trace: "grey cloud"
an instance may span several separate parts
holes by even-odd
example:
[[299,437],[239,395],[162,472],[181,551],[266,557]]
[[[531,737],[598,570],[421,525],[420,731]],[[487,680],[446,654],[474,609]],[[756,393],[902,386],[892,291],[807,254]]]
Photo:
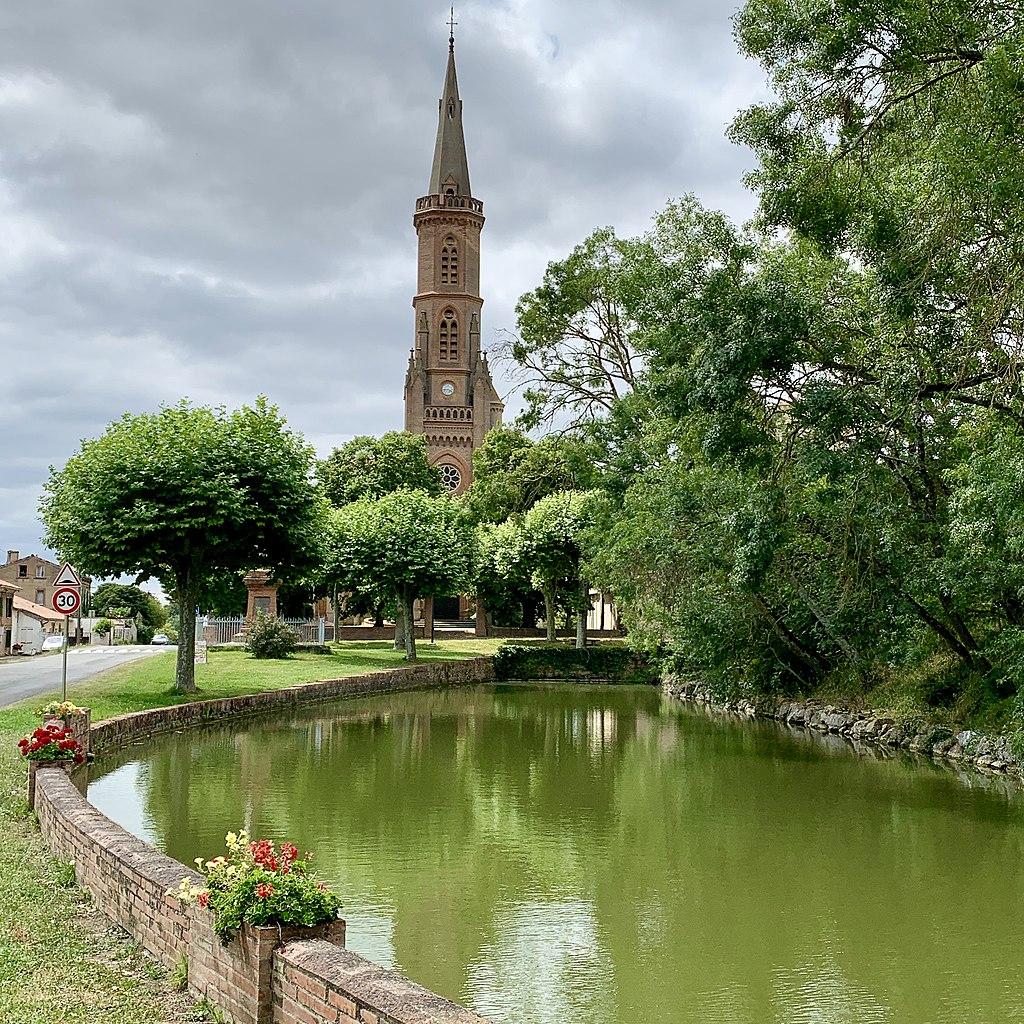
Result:
[[[322,452],[355,434],[400,426],[414,282],[413,202],[425,191],[445,56],[444,9],[403,0],[384,0],[370,8],[325,1],[223,0],[219,3],[138,4],[135,0],[17,0],[0,9],[0,347],[6,382],[6,430],[0,453],[0,543],[26,550],[40,548],[35,506],[47,470],[126,409],[151,409],[181,397],[233,406],[266,392]],[[734,110],[762,94],[762,76],[734,53],[729,11],[713,0],[506,0],[478,0],[457,11],[459,70],[474,185],[487,210],[483,263],[485,345],[514,324],[513,304],[553,260],[599,224],[637,232],[667,199],[690,190],[741,218],[753,207],[740,182],[750,157],[726,142],[722,130]]]

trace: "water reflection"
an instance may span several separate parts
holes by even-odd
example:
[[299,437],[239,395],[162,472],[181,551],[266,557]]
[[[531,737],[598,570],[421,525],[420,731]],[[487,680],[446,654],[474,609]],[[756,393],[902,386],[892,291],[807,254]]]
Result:
[[777,1023],[782,1024],[1024,1020],[1019,989],[1024,923],[1017,899],[1023,869],[1018,790],[972,773],[963,777],[906,759],[860,760],[826,739],[767,724],[714,720],[638,687],[503,687],[370,698],[323,707],[283,722],[172,736],[103,765],[89,795],[106,813],[184,862],[218,851],[225,832],[237,825],[317,851],[318,867],[342,891],[351,947],[498,1021]]

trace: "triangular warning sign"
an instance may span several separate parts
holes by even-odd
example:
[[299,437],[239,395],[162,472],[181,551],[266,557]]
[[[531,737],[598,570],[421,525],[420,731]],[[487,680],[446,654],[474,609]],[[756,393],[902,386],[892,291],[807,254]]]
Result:
[[56,578],[53,583],[54,587],[66,586],[79,587],[82,585],[81,579],[77,573],[67,561],[62,566]]

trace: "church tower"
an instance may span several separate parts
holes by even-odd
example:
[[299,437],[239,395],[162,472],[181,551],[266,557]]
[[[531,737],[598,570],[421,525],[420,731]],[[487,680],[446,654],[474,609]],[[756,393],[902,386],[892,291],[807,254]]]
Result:
[[452,36],[449,40],[449,52],[428,194],[417,200],[413,222],[418,237],[418,282],[413,304],[415,319],[415,343],[410,357],[405,386],[405,430],[426,435],[430,461],[440,469],[445,487],[453,493],[462,493],[472,480],[472,452],[492,427],[499,425],[504,407],[494,387],[485,355],[481,352],[480,241],[484,220],[482,201],[472,197]]

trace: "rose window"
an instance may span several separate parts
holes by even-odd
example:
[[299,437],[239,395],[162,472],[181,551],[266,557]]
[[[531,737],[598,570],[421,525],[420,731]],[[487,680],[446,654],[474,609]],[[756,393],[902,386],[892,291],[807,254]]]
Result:
[[449,464],[443,464],[438,467],[440,474],[443,488],[449,492],[453,492],[457,491],[461,484],[462,480],[461,474],[459,470],[456,466]]

